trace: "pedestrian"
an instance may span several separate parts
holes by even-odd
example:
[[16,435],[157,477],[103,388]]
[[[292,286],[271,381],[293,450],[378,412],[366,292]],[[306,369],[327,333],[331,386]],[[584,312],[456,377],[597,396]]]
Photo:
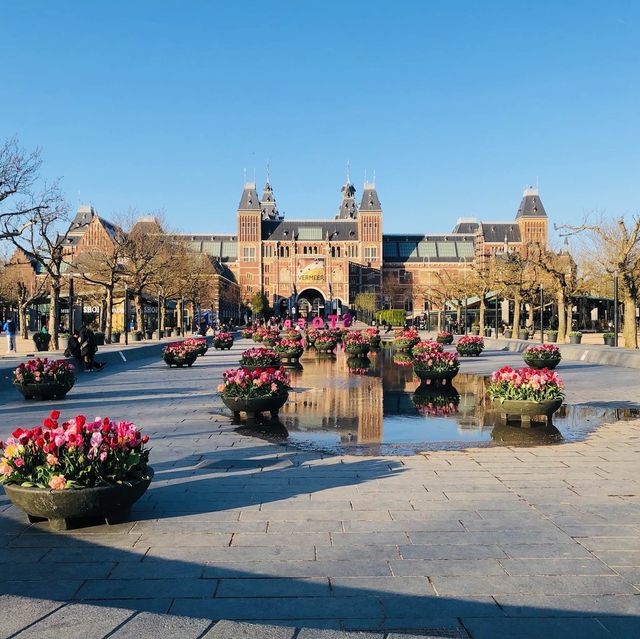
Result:
[[85,366],[84,359],[82,357],[78,330],[74,330],[73,334],[69,338],[68,345],[64,352],[65,357],[72,357],[75,359],[77,368],[81,371]]
[[6,333],[7,337],[7,354],[14,353],[16,352],[16,324],[13,319],[9,318],[3,325],[3,329]]
[[90,371],[94,369],[100,370],[104,367],[104,363],[95,362],[95,355],[98,349],[95,336],[92,330],[88,326],[83,325],[78,334],[78,340],[80,344],[80,352],[85,366],[85,370]]

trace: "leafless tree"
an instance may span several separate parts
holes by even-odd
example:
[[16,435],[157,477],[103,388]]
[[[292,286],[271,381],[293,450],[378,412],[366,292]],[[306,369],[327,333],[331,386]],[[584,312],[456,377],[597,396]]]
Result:
[[636,312],[640,290],[640,215],[634,215],[628,220],[623,217],[612,220],[602,219],[596,224],[585,223],[579,226],[565,225],[557,227],[566,235],[580,235],[585,238],[592,261],[610,278],[616,271],[619,277],[620,297],[624,307],[623,334],[626,348],[638,348],[638,339],[636,321]]

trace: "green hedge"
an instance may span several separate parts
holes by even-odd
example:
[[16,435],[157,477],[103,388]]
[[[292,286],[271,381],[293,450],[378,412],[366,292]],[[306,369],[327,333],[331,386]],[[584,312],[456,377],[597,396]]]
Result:
[[406,312],[402,309],[392,309],[388,310],[380,310],[375,312],[375,318],[379,323],[390,324],[393,326],[403,326],[406,318]]

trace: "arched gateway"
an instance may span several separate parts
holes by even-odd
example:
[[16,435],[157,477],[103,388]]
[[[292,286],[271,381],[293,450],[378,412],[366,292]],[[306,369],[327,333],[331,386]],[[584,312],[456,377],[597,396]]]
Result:
[[313,288],[306,288],[299,293],[297,297],[297,301],[298,317],[310,318],[317,316],[324,317],[325,309],[325,298],[323,293],[317,289]]

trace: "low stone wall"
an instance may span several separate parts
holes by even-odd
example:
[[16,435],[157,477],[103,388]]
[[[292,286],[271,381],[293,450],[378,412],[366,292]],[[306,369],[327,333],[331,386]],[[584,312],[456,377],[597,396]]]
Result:
[[[630,350],[602,345],[582,344],[578,345],[568,344],[555,344],[559,347],[564,361],[580,361],[598,364],[640,369],[640,350]],[[515,352],[523,352],[527,347],[539,344],[540,342],[501,338],[496,340],[487,338],[486,344],[489,349],[493,348]]]

